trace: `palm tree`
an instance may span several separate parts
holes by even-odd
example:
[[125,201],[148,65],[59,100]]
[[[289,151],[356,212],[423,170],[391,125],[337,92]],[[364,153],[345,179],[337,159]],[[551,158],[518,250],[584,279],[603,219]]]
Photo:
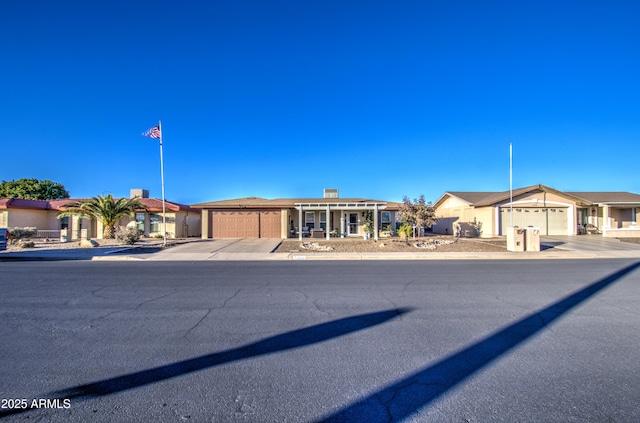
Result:
[[74,215],[94,219],[100,221],[103,225],[103,239],[111,239],[115,238],[115,226],[120,218],[127,215],[131,215],[137,210],[146,210],[146,207],[136,198],[129,199],[125,198],[116,199],[110,194],[106,196],[98,196],[87,200],[71,202],[63,206],[66,210],[59,213],[58,218]]

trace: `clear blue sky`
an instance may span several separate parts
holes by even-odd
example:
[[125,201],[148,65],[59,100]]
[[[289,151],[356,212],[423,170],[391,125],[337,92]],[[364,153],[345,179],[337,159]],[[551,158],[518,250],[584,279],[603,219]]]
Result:
[[513,142],[514,188],[541,183],[565,191],[640,191],[639,164],[640,110],[640,1],[351,1],[347,0],[235,1],[77,1],[24,0],[0,1],[0,150],[3,156],[0,179],[39,178],[61,182],[75,198],[108,193],[125,197],[131,188],[145,188],[160,198],[159,142],[140,134],[163,120],[166,199],[189,203],[256,195],[268,197],[321,197],[323,187],[339,188],[341,196],[394,200],[421,195],[434,202],[444,191],[500,191],[509,189],[509,142]]

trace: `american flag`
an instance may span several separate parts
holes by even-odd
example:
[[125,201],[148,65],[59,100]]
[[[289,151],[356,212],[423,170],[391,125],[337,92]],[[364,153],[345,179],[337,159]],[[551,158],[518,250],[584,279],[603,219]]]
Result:
[[157,139],[161,138],[161,132],[159,126],[154,126],[156,127],[151,128],[143,133],[142,135]]

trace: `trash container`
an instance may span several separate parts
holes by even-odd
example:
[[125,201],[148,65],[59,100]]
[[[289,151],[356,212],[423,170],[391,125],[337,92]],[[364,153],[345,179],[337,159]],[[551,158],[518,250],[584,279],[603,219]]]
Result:
[[508,227],[506,232],[507,242],[507,250],[510,251],[521,252],[525,251],[525,230],[521,228],[515,227]]
[[525,236],[525,251],[540,251],[540,228],[536,227],[528,227],[524,230],[526,231]]
[[6,250],[8,237],[8,230],[5,228],[0,228],[0,250]]

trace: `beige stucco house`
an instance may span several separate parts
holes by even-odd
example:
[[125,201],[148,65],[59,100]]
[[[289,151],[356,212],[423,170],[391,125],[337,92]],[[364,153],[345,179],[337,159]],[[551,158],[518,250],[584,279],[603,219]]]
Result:
[[[64,209],[65,204],[85,199],[36,200],[9,198],[1,198],[0,203],[0,227],[35,227],[39,232],[39,237],[48,238],[59,238],[62,230],[66,230],[68,239],[74,240],[84,237],[101,239],[103,231],[103,224],[94,220],[75,216],[58,219],[57,214]],[[132,217],[122,217],[116,226],[134,226],[141,230],[145,236],[153,236],[157,234],[162,234],[163,212],[162,201],[154,198],[148,198],[148,190],[131,190],[131,196],[137,198],[147,209],[138,211]],[[178,238],[199,237],[201,225],[200,221],[201,211],[186,205],[165,201],[165,212],[168,236]]]
[[640,195],[626,192],[564,192],[542,185],[535,185],[510,191],[496,192],[445,192],[434,204],[439,221],[433,228],[434,232],[440,234],[458,234],[469,237],[491,237],[505,235],[507,227],[513,226],[524,227],[532,226],[540,228],[543,235],[575,235],[587,232],[594,232],[609,237],[640,237],[640,229],[637,225],[636,217],[640,204]]
[[83,228],[88,230],[90,234],[95,233],[95,224],[88,219],[82,219],[76,216],[59,220],[57,217],[58,212],[62,210],[62,206],[67,203],[75,200],[38,200],[11,198],[0,198],[0,227],[8,228],[21,227],[34,227],[41,231],[41,236],[54,238],[59,237],[60,229],[67,229],[79,237],[79,231]]
[[267,199],[256,197],[250,197],[201,203],[191,206],[202,211],[202,238],[302,238],[307,236],[320,238],[364,236],[367,216],[371,216],[373,230],[372,237],[376,239],[381,236],[388,235],[395,230],[395,216],[399,208],[399,203],[359,198],[338,198],[338,190],[325,190],[323,198],[289,198]]

